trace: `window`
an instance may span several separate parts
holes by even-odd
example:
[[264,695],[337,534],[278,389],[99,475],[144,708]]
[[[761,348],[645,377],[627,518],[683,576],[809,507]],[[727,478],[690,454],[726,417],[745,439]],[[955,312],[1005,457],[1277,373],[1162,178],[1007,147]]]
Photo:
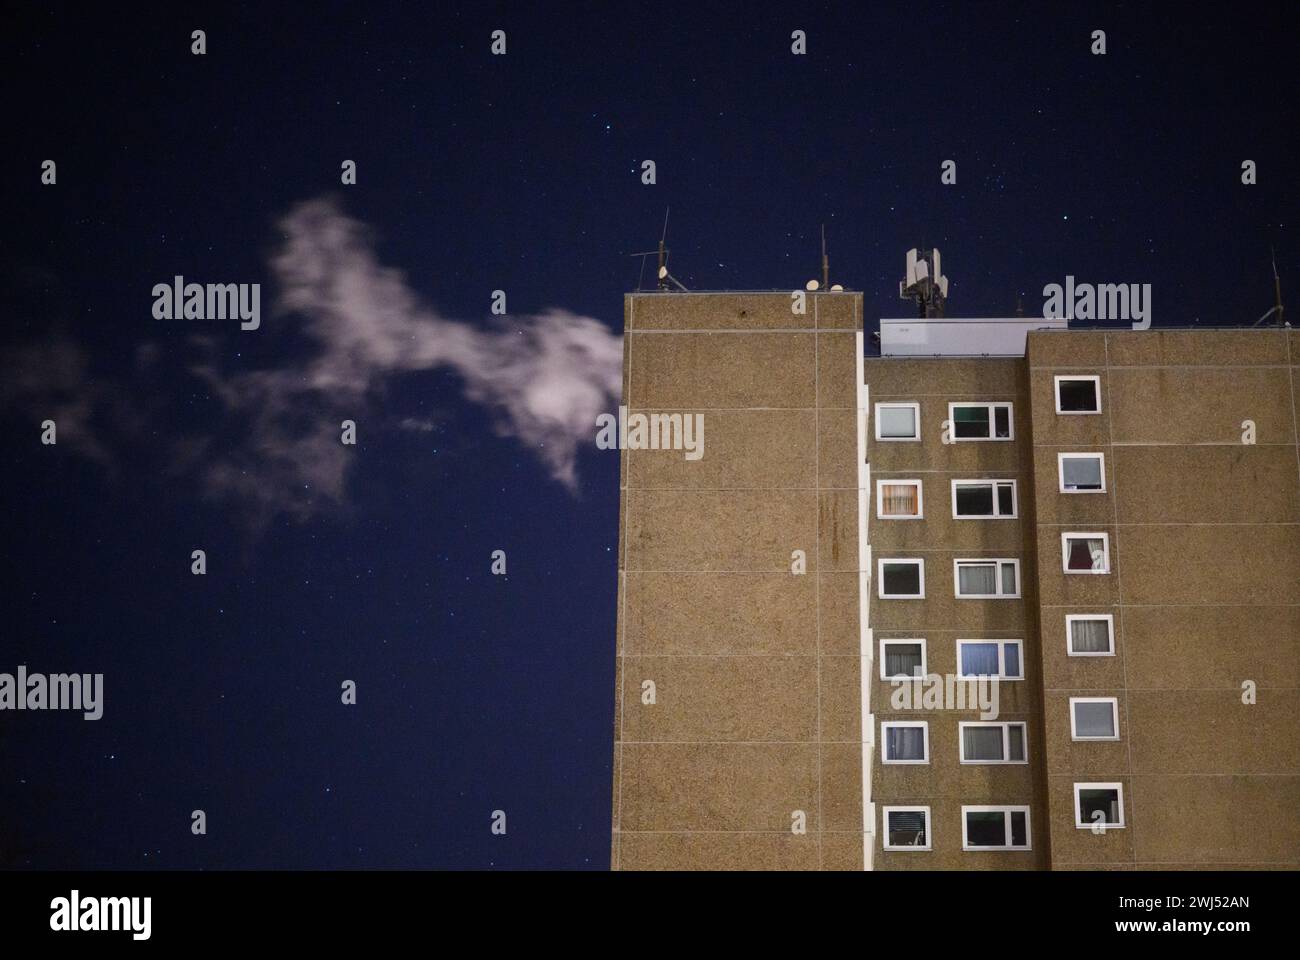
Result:
[[958,677],[966,679],[982,677],[996,677],[1002,679],[1023,679],[1022,640],[968,640],[958,639],[957,644]]
[[954,441],[1013,440],[1013,427],[1012,404],[1008,402],[993,403],[949,403],[949,419],[951,423],[951,435]]
[[1113,615],[1066,615],[1067,639],[1067,651],[1069,656],[1114,656],[1114,638]]
[[924,590],[924,560],[919,558],[881,558],[878,562],[879,597],[883,599],[923,599],[925,595]]
[[1058,453],[1058,466],[1060,493],[1105,493],[1105,481],[1104,455],[1100,453],[1081,453]]
[[1106,828],[1121,828],[1125,826],[1124,820],[1122,783],[1075,783],[1074,794],[1076,821],[1076,827],[1082,829],[1090,829],[1101,823]]
[[898,678],[924,678],[926,674],[926,648],[924,639],[881,639],[880,644],[880,676],[883,681]]
[[992,598],[1019,598],[1019,561],[1014,559],[960,559],[954,560],[955,597],[971,599]]
[[929,763],[928,748],[928,721],[881,721],[881,738],[884,745],[882,763],[895,764],[925,764]]
[[1119,740],[1118,725],[1118,698],[1069,698],[1072,740]]
[[1055,378],[1056,413],[1071,415],[1099,414],[1101,409],[1100,396],[1100,377],[1095,375],[1062,375]]
[[1022,722],[987,723],[983,722],[959,722],[960,763],[972,764],[1027,763],[1026,735],[1026,724]]
[[953,517],[959,519],[1015,518],[1017,513],[1016,480],[952,480],[952,503]]
[[877,513],[879,519],[919,519],[923,517],[922,485],[921,480],[877,480]]
[[875,438],[879,441],[920,441],[919,410],[919,403],[890,402],[875,404]]
[[930,850],[930,808],[923,806],[884,806],[882,810],[884,821],[884,842],[883,846],[884,850],[925,851]]
[[963,850],[1031,850],[1030,821],[1030,808],[1026,806],[970,806],[962,805],[962,842]]
[[1108,534],[1104,533],[1090,533],[1068,532],[1062,534],[1063,572],[1077,574],[1109,574]]

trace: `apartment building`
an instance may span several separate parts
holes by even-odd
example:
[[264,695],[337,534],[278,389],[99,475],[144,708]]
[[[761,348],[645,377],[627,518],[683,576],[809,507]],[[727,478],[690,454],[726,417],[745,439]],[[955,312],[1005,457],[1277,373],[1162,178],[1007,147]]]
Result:
[[[1290,330],[1081,330],[1027,319],[882,321],[881,355],[865,355],[859,293],[807,293],[802,314],[792,293],[656,293],[627,296],[623,399],[631,411],[703,413],[708,443],[696,463],[661,449],[623,451],[612,853],[614,869],[1067,869],[1300,867],[1300,355],[1300,335]],[[975,700],[996,689],[996,709]]]

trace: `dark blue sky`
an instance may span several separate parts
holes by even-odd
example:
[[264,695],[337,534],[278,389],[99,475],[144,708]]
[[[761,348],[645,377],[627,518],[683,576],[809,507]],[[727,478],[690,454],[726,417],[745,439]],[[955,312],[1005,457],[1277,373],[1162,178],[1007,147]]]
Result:
[[[906,248],[926,242],[942,248],[953,316],[1039,311],[1042,285],[1065,280],[1152,283],[1155,325],[1248,324],[1271,305],[1270,244],[1287,289],[1298,276],[1293,6],[916,4],[748,5],[737,15],[695,4],[489,5],[414,13],[331,3],[309,13],[244,3],[203,12],[45,5],[16,14],[1,44],[12,76],[6,150],[0,447],[4,460],[0,670],[104,672],[105,717],[0,712],[0,867],[605,867],[608,863],[617,533],[617,460],[582,436],[571,489],[491,397],[476,399],[461,365],[395,363],[366,380],[340,498],[276,489],[294,473],[258,444],[259,395],[222,396],[197,366],[237,393],[266,373],[307,370],[318,348],[300,311],[273,312],[286,216],[315,200],[370,229],[365,247],[446,330],[491,331],[490,292],[505,289],[512,317],[559,309],[621,331],[622,300],[671,205],[672,272],[690,288],[795,288],[819,272],[817,226],[827,224],[833,280],[863,291],[866,318],[907,314],[896,296]],[[155,321],[150,288],[178,273],[199,281],[263,283],[263,330],[242,334],[233,321]],[[74,410],[81,434],[43,448],[37,424],[53,409]],[[214,463],[246,463],[256,495],[210,486]],[[271,437],[311,431],[312,406],[300,398]],[[489,575],[491,550],[507,550],[509,577]],[[320,396],[320,421],[337,422],[339,397]],[[207,811],[209,835],[191,836],[189,812]],[[1108,55],[1090,55],[1090,31],[1107,30]],[[507,31],[508,55],[489,55],[490,32]],[[358,185],[339,185],[342,160],[358,162]],[[508,812],[507,837],[488,832],[493,809]],[[207,30],[207,55],[190,55],[190,31]],[[57,186],[39,184],[42,160],[57,160]],[[194,548],[207,550],[209,574],[189,574]],[[339,704],[342,680],[358,682],[358,705]],[[790,54],[791,30],[808,32],[808,55]],[[1240,184],[1242,160],[1257,161],[1259,185]],[[957,161],[957,185],[939,184],[944,159]],[[657,162],[657,185],[640,183],[641,160]]]

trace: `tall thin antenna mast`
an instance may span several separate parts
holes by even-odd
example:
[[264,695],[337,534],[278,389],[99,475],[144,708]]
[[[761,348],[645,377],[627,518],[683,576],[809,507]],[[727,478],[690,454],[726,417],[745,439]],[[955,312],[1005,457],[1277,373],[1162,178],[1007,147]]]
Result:
[[1276,259],[1275,250],[1271,247],[1271,253],[1275,292],[1275,303],[1273,307],[1258,319],[1253,326],[1258,326],[1276,313],[1276,321],[1279,326],[1284,326],[1284,309],[1280,289],[1280,280],[1276,265]]
[[1275,308],[1277,315],[1277,320],[1279,327],[1284,324],[1283,316],[1284,312],[1280,289],[1280,279],[1277,271],[1275,249],[1271,247],[1271,252],[1272,264],[1275,286]]
[[666,207],[664,223],[660,241],[658,247],[658,268],[657,272],[659,289],[663,290],[667,289],[668,285],[666,281],[666,257],[667,251],[665,246],[670,208]]
[[829,289],[829,264],[826,247],[825,228],[823,223],[821,227],[822,265],[822,289]]
[[638,279],[637,290],[642,291],[642,280],[644,272],[645,257],[656,253],[658,260],[657,267],[658,287],[661,291],[668,289],[666,269],[666,262],[669,251],[666,247],[666,236],[668,223],[669,209],[666,207],[664,225],[660,240],[656,251],[646,251],[630,254],[634,257],[641,257],[641,268]]

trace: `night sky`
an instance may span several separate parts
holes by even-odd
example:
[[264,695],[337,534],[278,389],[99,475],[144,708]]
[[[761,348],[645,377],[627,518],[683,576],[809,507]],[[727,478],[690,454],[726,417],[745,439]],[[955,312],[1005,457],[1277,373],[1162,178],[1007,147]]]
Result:
[[[795,289],[819,273],[819,225],[826,224],[833,281],[863,292],[866,321],[910,312],[896,297],[908,247],[937,244],[951,282],[949,316],[1038,314],[1048,282],[1151,283],[1154,325],[1248,325],[1272,305],[1272,246],[1286,295],[1299,277],[1293,5],[912,4],[746,5],[734,14],[696,4],[420,5],[420,13],[327,3],[310,12],[251,3],[186,14],[167,6],[34,6],[10,14],[0,48],[10,75],[2,166],[7,223],[0,255],[0,453],[4,454],[0,671],[104,673],[104,714],[0,711],[0,866],[15,868],[608,868],[618,499],[617,454],[595,449],[594,413],[617,408],[622,301],[669,208],[672,273],[691,289]],[[152,287],[180,275],[196,283],[261,283],[261,328],[242,332],[236,319],[154,319]],[[343,418],[357,422],[357,445],[338,442]],[[940,184],[940,163],[957,161],[957,185]],[[207,551],[207,575],[191,575],[192,550]],[[1092,30],[1106,30],[1107,55],[1090,53]],[[491,315],[492,291],[506,291],[508,315]],[[57,421],[58,444],[39,442],[44,419]],[[490,54],[494,29],[507,31],[507,55]],[[207,835],[191,835],[193,809],[207,812]],[[794,29],[807,31],[807,55],[790,53]],[[507,576],[489,571],[495,549],[507,551]],[[192,30],[206,30],[207,54],[191,54]],[[340,183],[342,161],[356,161],[357,185]],[[356,681],[357,705],[340,703],[342,681]],[[40,183],[45,159],[57,162],[57,184]],[[505,837],[489,830],[496,809],[508,814]],[[657,184],[640,182],[644,159],[656,161]],[[1258,184],[1241,184],[1246,159],[1256,161]]]

